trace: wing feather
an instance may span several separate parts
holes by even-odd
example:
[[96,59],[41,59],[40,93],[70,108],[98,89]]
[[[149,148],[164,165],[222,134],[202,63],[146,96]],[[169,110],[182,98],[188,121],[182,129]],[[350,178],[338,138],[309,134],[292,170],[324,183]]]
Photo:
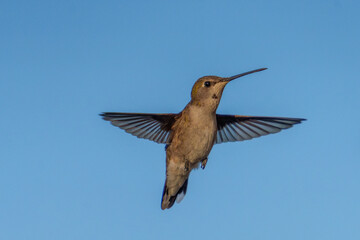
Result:
[[159,143],[170,143],[168,138],[171,131],[171,127],[175,121],[176,114],[156,114],[134,113],[105,112],[99,115],[102,116],[104,120],[112,122],[111,124],[122,129],[131,134],[140,138],[144,138]]
[[300,123],[307,119],[297,118],[271,117],[244,116],[236,115],[221,115],[217,114],[217,134],[216,143],[230,142],[247,140],[258,137],[270,134],[279,132],[283,129],[287,129],[291,127],[296,124]]

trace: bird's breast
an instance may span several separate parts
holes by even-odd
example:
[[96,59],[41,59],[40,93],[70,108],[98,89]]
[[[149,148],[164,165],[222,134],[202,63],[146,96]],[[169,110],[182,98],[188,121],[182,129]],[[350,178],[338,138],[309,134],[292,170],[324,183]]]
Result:
[[211,150],[215,140],[216,136],[216,116],[208,115],[203,114],[203,115],[194,113],[196,114],[189,114],[188,116],[184,116],[180,121],[176,129],[175,130],[173,139],[168,150],[175,154],[184,158],[192,163],[196,163],[206,158],[209,154]]

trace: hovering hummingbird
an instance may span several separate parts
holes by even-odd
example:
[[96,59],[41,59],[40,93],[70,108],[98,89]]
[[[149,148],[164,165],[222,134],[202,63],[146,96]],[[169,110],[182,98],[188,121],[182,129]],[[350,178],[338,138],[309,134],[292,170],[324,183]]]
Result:
[[304,119],[298,118],[268,117],[233,115],[221,115],[216,113],[225,86],[231,81],[246,75],[265,70],[268,68],[262,68],[247,72],[226,78],[215,76],[206,76],[202,77],[196,81],[192,89],[191,96],[191,100],[181,112],[176,114],[123,113],[117,112],[105,112],[100,114],[104,120],[110,121],[113,125],[121,128],[132,135],[165,144],[166,154],[166,178],[162,196],[161,208],[164,210],[172,207],[175,201],[179,203],[185,195],[187,190],[188,180],[191,170],[200,166],[203,170],[207,163],[209,154],[214,144],[247,140],[273,133],[292,127],[292,125],[301,123]]

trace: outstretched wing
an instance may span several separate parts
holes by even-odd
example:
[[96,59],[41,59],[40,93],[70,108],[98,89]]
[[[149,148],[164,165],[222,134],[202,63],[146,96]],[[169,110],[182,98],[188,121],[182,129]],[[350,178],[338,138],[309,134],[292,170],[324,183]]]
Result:
[[217,134],[216,143],[230,142],[248,140],[265,135],[279,132],[283,129],[291,128],[294,124],[298,124],[307,119],[295,118],[271,117],[242,116],[238,115],[221,115],[217,114]]
[[157,142],[158,143],[168,143],[168,137],[175,119],[176,114],[156,114],[134,113],[105,112],[99,115],[105,120],[110,121],[113,125],[118,127],[135,136]]

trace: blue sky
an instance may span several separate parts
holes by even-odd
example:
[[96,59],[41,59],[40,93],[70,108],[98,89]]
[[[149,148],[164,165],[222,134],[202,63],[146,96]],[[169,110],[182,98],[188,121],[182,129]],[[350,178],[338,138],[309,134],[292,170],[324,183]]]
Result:
[[[81,1],[15,1],[2,1],[0,5],[0,103],[1,107],[0,132],[0,239],[188,239],[194,238],[223,239],[360,239],[360,233],[360,160],[360,87],[359,74],[360,54],[359,1]],[[205,75],[229,76],[261,67],[270,69],[232,82],[225,90],[217,113],[308,118],[306,122],[283,132],[249,141],[216,145],[210,155],[206,169],[194,171],[190,176],[187,197],[167,212],[159,209],[165,174],[165,153],[163,145],[136,138],[102,120],[97,114],[104,111],[165,113],[181,111],[190,99],[191,88],[196,79]]]

